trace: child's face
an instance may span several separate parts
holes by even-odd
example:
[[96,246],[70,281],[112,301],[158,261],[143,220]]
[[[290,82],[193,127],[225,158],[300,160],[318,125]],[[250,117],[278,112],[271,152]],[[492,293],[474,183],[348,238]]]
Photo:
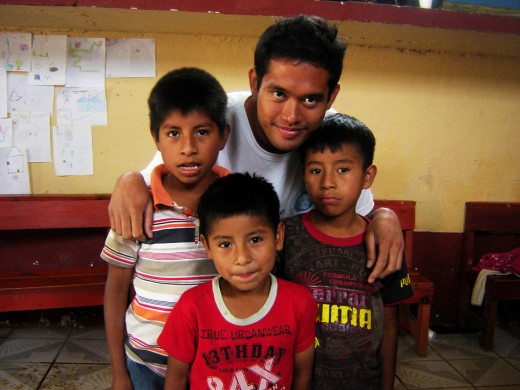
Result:
[[324,215],[330,217],[338,217],[350,213],[355,213],[355,206],[362,190],[370,187],[376,174],[376,168],[373,164],[365,170],[363,166],[363,159],[356,146],[349,144],[343,144],[341,148],[334,152],[327,148],[322,152],[307,152],[304,169],[304,180],[311,200],[317,209]]
[[269,274],[274,266],[276,250],[282,250],[283,242],[283,224],[279,224],[276,235],[263,217],[244,215],[238,215],[221,219],[214,222],[207,236],[202,240],[208,252],[209,258],[213,259],[217,270],[224,280],[224,286],[235,292],[256,294],[264,291],[269,281]]
[[157,148],[161,153],[164,163],[178,183],[185,185],[192,185],[200,182],[212,175],[212,168],[218,156],[219,151],[224,147],[227,139],[228,131],[221,138],[217,124],[204,114],[197,111],[193,111],[185,115],[176,110],[169,114],[161,125],[158,137],[155,141]]

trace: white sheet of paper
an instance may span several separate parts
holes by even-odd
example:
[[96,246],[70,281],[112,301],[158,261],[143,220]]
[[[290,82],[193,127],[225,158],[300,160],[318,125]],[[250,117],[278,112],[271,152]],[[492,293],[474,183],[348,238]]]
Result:
[[0,69],[8,71],[16,71],[27,72],[31,70],[31,63],[32,49],[31,51],[32,35],[29,33],[4,33],[0,35]]
[[55,170],[56,176],[81,175],[93,175],[93,169],[92,134],[90,126],[84,125],[79,126],[57,126],[53,127],[53,143]]
[[68,37],[67,43],[66,87],[104,87],[105,83],[105,38],[90,38]]
[[7,147],[0,147],[0,194],[9,194],[13,195],[22,194],[30,194],[30,179],[28,165],[26,156],[23,150],[21,150],[14,146],[9,146]]
[[156,77],[155,48],[155,39],[107,39],[106,44],[106,78],[125,77]]
[[7,72],[4,70],[0,70],[0,118],[6,118],[8,110],[7,109],[7,98],[8,94],[7,89]]
[[14,138],[13,143],[18,149],[27,151],[27,162],[51,162],[50,141],[50,118],[49,114],[40,112],[17,112],[12,114],[13,130]]
[[63,35],[34,35],[32,49],[32,65],[29,79],[29,83],[33,85],[65,85],[67,49],[67,36]]
[[75,125],[107,125],[107,106],[104,88],[78,88],[56,87],[57,122],[58,126]]
[[4,147],[11,146],[13,143],[13,134],[12,119],[8,118],[4,118],[6,119],[0,119],[0,147]]
[[15,112],[45,112],[52,116],[53,109],[54,87],[52,86],[39,86],[29,85],[28,82],[29,77],[28,74],[14,73],[9,72],[7,76],[8,96],[8,112],[12,114]]

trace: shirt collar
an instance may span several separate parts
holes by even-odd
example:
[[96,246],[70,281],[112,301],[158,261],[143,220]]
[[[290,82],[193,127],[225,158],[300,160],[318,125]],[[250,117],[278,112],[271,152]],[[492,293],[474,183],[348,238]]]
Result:
[[[151,191],[154,203],[154,207],[157,212],[158,206],[163,205],[169,207],[174,207],[178,208],[174,201],[170,195],[166,190],[162,182],[163,177],[167,175],[169,172],[165,165],[166,164],[160,164],[154,168],[151,174]],[[230,172],[226,169],[217,165],[213,165],[212,172],[219,178],[228,175]],[[182,209],[183,212],[190,215],[195,214],[190,211],[186,209]]]

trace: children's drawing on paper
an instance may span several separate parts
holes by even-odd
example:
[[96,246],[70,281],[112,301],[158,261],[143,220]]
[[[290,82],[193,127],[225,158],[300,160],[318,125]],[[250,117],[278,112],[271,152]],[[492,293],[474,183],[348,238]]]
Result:
[[13,143],[13,134],[12,121],[9,117],[4,119],[0,119],[0,147],[11,146]]
[[50,143],[50,117],[47,113],[35,112],[29,113],[19,112],[12,114],[13,132],[13,144],[21,150],[27,150],[27,162],[51,162]]
[[8,112],[12,114],[16,112],[45,112],[51,115],[53,111],[54,87],[52,86],[36,86],[28,84],[28,74],[8,73],[7,78]]
[[32,69],[29,75],[29,83],[35,85],[65,85],[66,70],[67,36],[59,35],[36,35],[33,37],[32,54]]
[[106,78],[123,77],[156,77],[155,56],[155,39],[107,39],[106,44]]
[[15,146],[7,146],[5,147],[0,147],[0,194],[30,194],[30,181],[28,165],[26,156],[23,150]]
[[104,88],[64,88],[56,88],[57,122],[58,126],[71,125],[107,125],[107,108]]
[[4,70],[0,70],[0,118],[7,118],[7,112],[8,114],[7,105],[7,95],[8,97],[7,88],[7,72]]
[[88,38],[68,37],[67,42],[67,56],[66,87],[104,87],[105,77],[105,38]]
[[56,176],[81,175],[93,175],[93,169],[92,134],[90,126],[84,125],[79,126],[59,126],[53,127],[53,144],[55,171]]
[[0,35],[0,69],[8,71],[16,71],[27,72],[31,70],[31,64],[32,46],[31,41],[32,35],[29,33],[4,33]]

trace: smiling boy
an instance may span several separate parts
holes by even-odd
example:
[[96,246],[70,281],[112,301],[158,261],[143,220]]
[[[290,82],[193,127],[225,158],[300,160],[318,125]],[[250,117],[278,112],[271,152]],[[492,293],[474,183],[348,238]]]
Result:
[[279,201],[271,184],[259,177],[253,177],[248,174],[231,174],[213,183],[202,197],[199,206],[202,240],[220,275],[209,282],[196,287],[185,293],[172,311],[158,342],[169,354],[168,367],[166,375],[166,389],[185,389],[189,378],[190,389],[310,389],[314,346],[314,326],[317,309],[311,294],[302,286],[276,278],[270,273],[274,265],[276,252],[282,248],[284,230],[279,218]]

